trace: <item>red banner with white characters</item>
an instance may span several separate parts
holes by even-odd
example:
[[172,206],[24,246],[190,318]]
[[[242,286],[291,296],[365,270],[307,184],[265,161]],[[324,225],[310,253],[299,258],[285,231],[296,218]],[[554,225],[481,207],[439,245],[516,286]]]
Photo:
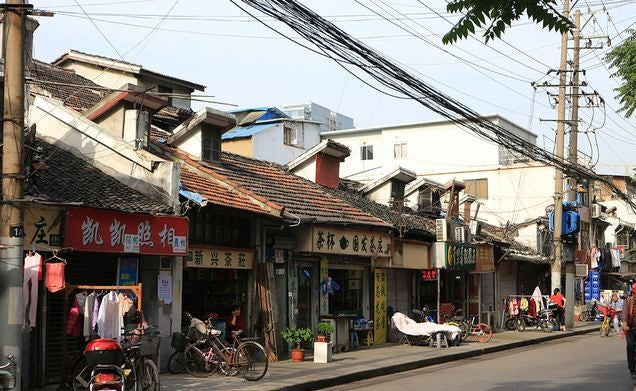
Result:
[[66,217],[66,228],[64,238],[64,246],[79,251],[159,255],[171,255],[178,256],[187,254],[188,230],[188,219],[184,217],[168,216],[157,216],[87,208],[69,208]]

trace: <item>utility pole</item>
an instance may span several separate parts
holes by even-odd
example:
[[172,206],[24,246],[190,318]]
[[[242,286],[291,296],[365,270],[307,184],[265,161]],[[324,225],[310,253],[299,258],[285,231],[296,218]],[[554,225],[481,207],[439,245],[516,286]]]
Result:
[[[21,331],[23,322],[22,315],[23,239],[24,231],[23,210],[22,206],[24,177],[23,162],[23,144],[25,88],[24,72],[25,62],[24,41],[26,13],[28,6],[21,0],[8,0],[4,7],[4,39],[5,45],[3,126],[2,141],[2,202],[0,209],[0,362],[4,362],[6,354],[14,354],[21,369]],[[19,371],[16,390],[21,390]]]
[[[554,261],[551,267],[551,291],[561,287],[561,273],[562,245],[561,238],[562,234],[563,196],[563,171],[559,168],[555,168],[554,216],[554,230],[553,234],[554,252]],[[566,103],[567,48],[568,40],[568,32],[563,32],[561,39],[561,54],[559,72],[559,80],[558,109],[556,139],[556,155],[559,159],[563,159],[564,155],[564,135]],[[563,18],[569,18],[569,0],[563,0]]]
[[[574,165],[578,164],[578,122],[579,96],[580,48],[581,26],[581,14],[578,9],[575,13],[575,27],[573,41],[572,85],[571,92],[572,105],[571,108],[571,119],[569,143],[569,154],[568,159],[570,163]],[[574,251],[578,246],[578,240],[573,244],[571,243],[567,244],[568,248],[565,267],[566,275],[566,282],[565,297],[567,298],[565,309],[565,321],[567,329],[572,329],[574,325],[575,272],[575,266],[573,257]],[[577,178],[571,177],[568,180],[569,193],[568,201],[576,201],[577,197]]]

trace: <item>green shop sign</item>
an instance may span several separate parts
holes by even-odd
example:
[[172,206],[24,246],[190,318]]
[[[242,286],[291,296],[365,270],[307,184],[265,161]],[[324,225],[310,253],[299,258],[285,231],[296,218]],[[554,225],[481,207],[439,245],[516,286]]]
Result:
[[449,270],[457,270],[474,271],[476,267],[476,245],[464,244],[446,243],[446,265]]

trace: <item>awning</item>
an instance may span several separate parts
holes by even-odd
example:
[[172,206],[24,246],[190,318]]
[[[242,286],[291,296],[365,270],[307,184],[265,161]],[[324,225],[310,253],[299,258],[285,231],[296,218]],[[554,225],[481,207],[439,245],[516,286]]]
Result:
[[182,186],[180,186],[179,193],[180,195],[197,204],[203,207],[207,205],[207,199],[198,193],[187,190]]

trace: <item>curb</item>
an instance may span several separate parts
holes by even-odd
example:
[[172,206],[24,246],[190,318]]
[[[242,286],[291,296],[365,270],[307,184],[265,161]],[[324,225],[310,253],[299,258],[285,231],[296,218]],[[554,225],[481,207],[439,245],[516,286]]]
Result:
[[308,391],[331,387],[363,380],[375,377],[383,376],[412,370],[445,363],[479,356],[538,344],[546,342],[589,333],[597,331],[599,327],[594,327],[554,334],[550,334],[542,337],[522,341],[518,341],[496,346],[485,347],[485,348],[435,357],[384,367],[371,369],[348,374],[335,377],[309,381],[308,382],[276,388],[275,391]]

